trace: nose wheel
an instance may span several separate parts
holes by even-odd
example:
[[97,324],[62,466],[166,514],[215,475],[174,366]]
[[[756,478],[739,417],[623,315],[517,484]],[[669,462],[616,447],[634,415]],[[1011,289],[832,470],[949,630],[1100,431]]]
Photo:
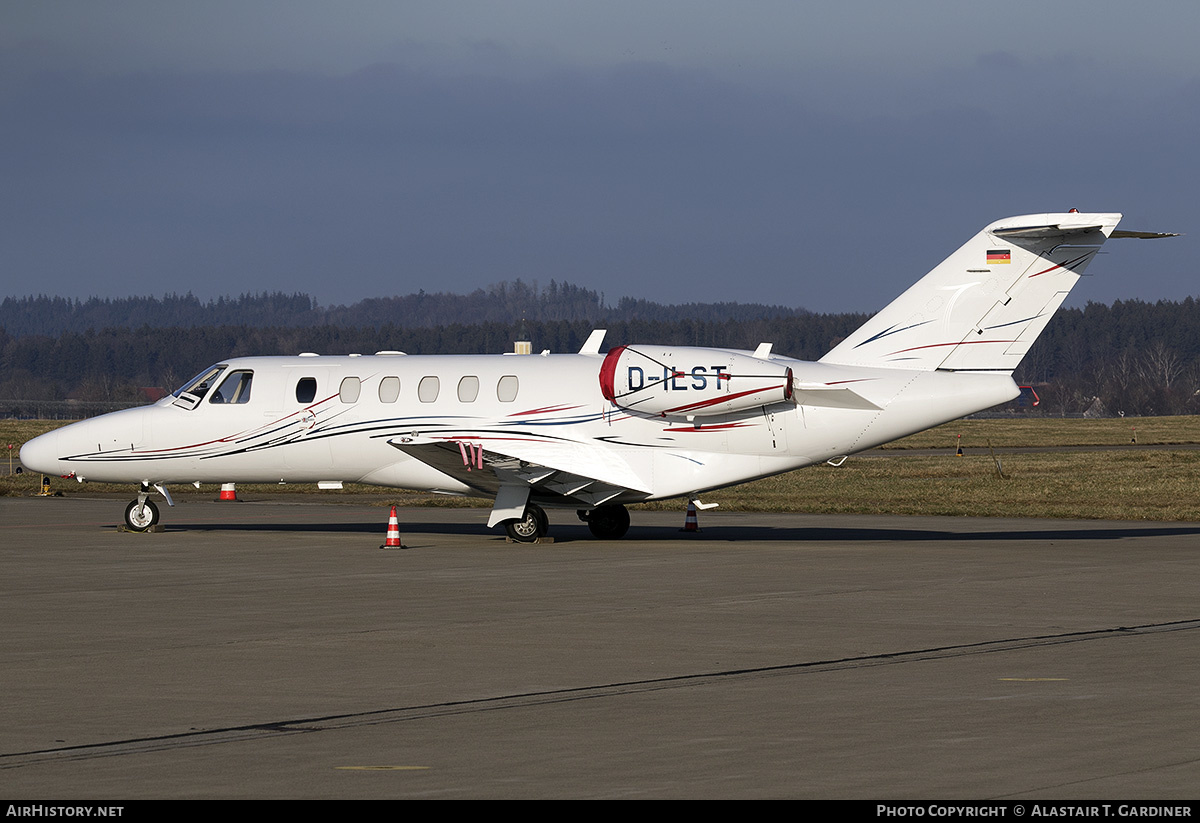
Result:
[[130,531],[142,532],[146,531],[158,523],[159,519],[159,510],[155,503],[148,499],[139,499],[130,502],[125,511],[124,517],[126,526]]

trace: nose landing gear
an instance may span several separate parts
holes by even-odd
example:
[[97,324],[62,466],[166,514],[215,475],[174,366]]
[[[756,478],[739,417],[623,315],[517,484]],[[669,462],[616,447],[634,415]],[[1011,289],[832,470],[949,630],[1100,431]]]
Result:
[[126,526],[130,531],[145,532],[158,523],[160,514],[156,504],[139,496],[139,500],[131,501],[126,508],[124,517]]
[[[159,523],[159,510],[156,504],[148,499],[151,491],[149,483],[143,483],[139,490],[137,498],[129,503],[125,510],[124,520],[126,529],[135,532],[144,532],[150,530]],[[154,488],[162,494],[169,505],[173,505],[173,501],[163,484],[155,484]]]

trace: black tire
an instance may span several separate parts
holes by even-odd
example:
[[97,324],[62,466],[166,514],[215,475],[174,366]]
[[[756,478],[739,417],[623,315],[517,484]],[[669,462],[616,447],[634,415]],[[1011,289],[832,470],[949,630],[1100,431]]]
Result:
[[630,523],[630,516],[624,505],[611,505],[600,507],[591,511],[587,520],[589,529],[594,537],[601,539],[619,539],[627,533]]
[[548,534],[549,526],[548,516],[543,509],[535,504],[528,504],[528,508],[534,509],[539,521],[539,525],[540,531],[539,536],[544,536]]
[[147,531],[159,522],[159,509],[150,499],[139,505],[139,501],[135,500],[130,502],[125,511],[125,523],[127,528],[132,531],[141,532]]
[[529,503],[526,508],[522,518],[505,521],[503,525],[508,536],[516,542],[532,543],[545,535],[548,529],[548,519],[543,510],[535,504]]

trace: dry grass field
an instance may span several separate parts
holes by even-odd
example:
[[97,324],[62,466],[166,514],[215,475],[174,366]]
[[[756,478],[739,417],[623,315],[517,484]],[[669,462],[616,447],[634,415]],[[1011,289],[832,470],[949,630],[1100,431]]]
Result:
[[988,439],[997,448],[1042,447],[1109,446],[1129,444],[1136,435],[1136,442],[1145,445],[1175,445],[1200,443],[1200,417],[1185,416],[1163,417],[1101,419],[1026,418],[958,420],[902,439],[881,447],[885,450],[947,448],[953,450],[959,434],[964,448],[986,448]]

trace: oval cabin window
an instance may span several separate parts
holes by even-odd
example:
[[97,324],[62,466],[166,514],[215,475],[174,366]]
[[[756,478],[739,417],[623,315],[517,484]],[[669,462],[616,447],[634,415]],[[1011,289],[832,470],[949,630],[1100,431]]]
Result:
[[339,391],[339,396],[342,403],[348,404],[352,404],[358,401],[361,391],[361,380],[357,377],[347,377],[342,380]]
[[517,396],[519,387],[517,376],[508,375],[500,378],[497,387],[497,397],[500,402],[514,402]]
[[379,400],[384,403],[393,403],[397,401],[400,390],[400,382],[398,377],[393,376],[383,377],[380,383],[378,391]]
[[458,398],[461,402],[468,403],[476,401],[479,391],[479,380],[477,376],[465,376],[459,380],[458,389]]
[[422,378],[418,386],[418,399],[424,403],[431,403],[437,400],[440,389],[440,382],[438,377],[434,376],[427,376]]

